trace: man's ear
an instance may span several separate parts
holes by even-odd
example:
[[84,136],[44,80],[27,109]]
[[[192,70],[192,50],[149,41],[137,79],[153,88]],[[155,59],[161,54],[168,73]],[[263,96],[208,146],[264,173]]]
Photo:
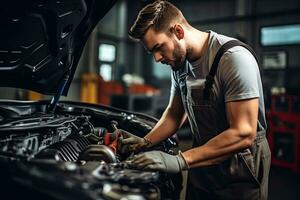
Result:
[[173,27],[174,34],[175,34],[178,39],[178,40],[183,39],[184,35],[184,31],[183,27],[179,24],[175,24]]

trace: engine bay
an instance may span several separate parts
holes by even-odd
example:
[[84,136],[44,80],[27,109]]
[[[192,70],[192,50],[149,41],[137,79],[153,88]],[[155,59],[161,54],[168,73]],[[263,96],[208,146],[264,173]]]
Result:
[[[123,153],[118,147],[118,137],[113,131],[117,129],[123,129],[140,136],[145,134],[154,126],[155,121],[128,113],[120,112],[115,110],[66,104],[60,104],[56,113],[44,113],[45,106],[23,106],[1,107],[0,134],[0,160],[2,171],[6,171],[8,177],[14,187],[16,183],[21,187],[27,188],[25,193],[32,194],[31,190],[40,192],[51,199],[72,199],[80,197],[82,199],[177,199],[181,189],[181,176],[174,178],[167,174],[150,171],[142,171],[133,168],[127,161],[133,153]],[[172,147],[176,146],[176,141],[170,139],[152,148],[172,154]]]

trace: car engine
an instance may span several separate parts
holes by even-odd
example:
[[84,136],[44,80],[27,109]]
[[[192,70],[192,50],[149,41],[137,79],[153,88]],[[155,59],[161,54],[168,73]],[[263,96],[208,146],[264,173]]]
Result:
[[[154,126],[155,122],[149,119],[111,109],[105,110],[88,106],[82,106],[63,103],[59,105],[56,113],[45,113],[46,105],[38,105],[0,106],[0,165],[2,180],[6,180],[3,190],[10,199],[16,199],[20,197],[51,199],[144,199],[179,199],[182,183],[181,175],[173,176],[164,173],[136,170],[126,161],[134,154],[121,152],[118,147],[118,136],[113,133],[116,128],[120,128],[141,136],[146,133]],[[177,144],[174,140],[170,139],[152,148],[172,153],[171,148]],[[14,193],[8,192],[12,189],[20,192]]]

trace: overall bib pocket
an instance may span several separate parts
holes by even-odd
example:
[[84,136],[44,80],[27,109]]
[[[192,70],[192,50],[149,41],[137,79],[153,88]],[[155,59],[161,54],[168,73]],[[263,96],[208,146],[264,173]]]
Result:
[[217,120],[218,118],[215,104],[215,100],[213,97],[206,101],[204,100],[203,95],[203,87],[200,86],[192,88],[188,88],[187,93],[187,102],[189,109],[193,114],[194,118],[194,122],[197,126],[197,131],[202,141],[201,143],[205,142],[216,135],[217,134],[216,130],[217,126]]

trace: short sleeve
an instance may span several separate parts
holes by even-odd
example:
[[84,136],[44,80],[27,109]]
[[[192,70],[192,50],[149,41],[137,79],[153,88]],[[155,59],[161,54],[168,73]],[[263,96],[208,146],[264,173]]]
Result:
[[224,93],[225,102],[227,102],[246,99],[257,98],[259,97],[259,90],[260,74],[258,65],[253,55],[247,50],[242,47],[235,48],[235,47],[225,53],[222,58],[220,62],[220,77]]

